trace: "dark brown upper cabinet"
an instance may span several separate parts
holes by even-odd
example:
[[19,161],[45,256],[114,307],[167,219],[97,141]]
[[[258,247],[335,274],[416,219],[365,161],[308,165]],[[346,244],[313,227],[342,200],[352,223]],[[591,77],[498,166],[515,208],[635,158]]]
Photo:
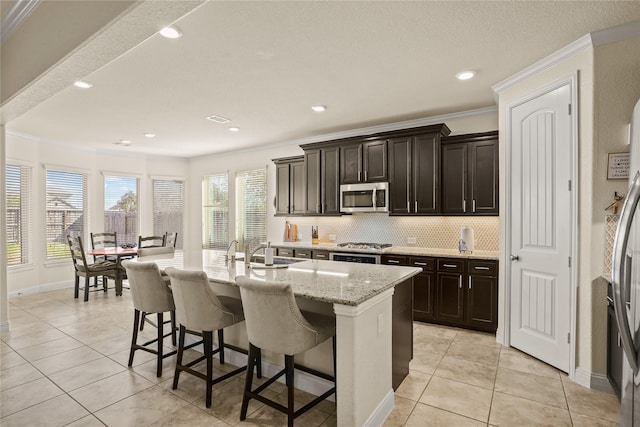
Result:
[[305,197],[305,213],[308,215],[340,215],[339,194],[339,146],[330,147],[306,149],[304,155]]
[[388,180],[387,165],[387,140],[374,140],[372,141],[346,144],[340,147],[340,184],[351,184],[365,182],[379,182]]
[[287,158],[273,159],[276,166],[276,215],[297,215],[304,214],[305,203],[304,170],[304,160],[303,156],[296,156]]
[[449,129],[444,125],[433,127],[431,133],[419,135],[412,135],[389,139],[388,144],[390,195],[390,213],[397,215],[427,215],[438,214],[440,210],[440,142],[442,137],[448,135]]
[[494,131],[485,133],[473,134],[443,138],[441,153],[441,198],[442,202],[441,209],[442,214],[469,215],[498,215],[498,132]]

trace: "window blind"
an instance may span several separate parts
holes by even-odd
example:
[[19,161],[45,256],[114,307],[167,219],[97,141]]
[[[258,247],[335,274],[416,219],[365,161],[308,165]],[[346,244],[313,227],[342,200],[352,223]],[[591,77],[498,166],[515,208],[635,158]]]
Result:
[[184,182],[175,180],[152,179],[153,195],[153,225],[154,235],[164,235],[165,232],[177,232],[179,237],[177,243],[176,248],[181,250],[182,246],[183,226],[184,196]]
[[27,166],[8,164],[6,166],[6,209],[7,265],[11,266],[28,264],[32,262],[32,246],[31,242],[32,212],[33,208],[32,197],[33,192],[32,187],[32,168]]
[[65,258],[69,256],[69,250],[66,235],[81,236],[85,243],[88,227],[87,174],[58,170],[46,169],[46,228],[47,260]]
[[266,168],[236,172],[236,239],[238,240],[240,249],[244,250],[245,243],[254,238],[261,242],[265,241],[267,237],[267,201]]
[[104,175],[104,232],[116,232],[118,244],[129,243],[137,243],[139,234],[138,229],[138,191],[139,181],[137,177],[115,176],[108,176]]
[[228,182],[228,174],[224,173],[204,177],[202,186],[203,196],[203,207],[202,216],[203,220],[202,229],[202,245],[203,249],[226,249],[229,242],[229,205]]

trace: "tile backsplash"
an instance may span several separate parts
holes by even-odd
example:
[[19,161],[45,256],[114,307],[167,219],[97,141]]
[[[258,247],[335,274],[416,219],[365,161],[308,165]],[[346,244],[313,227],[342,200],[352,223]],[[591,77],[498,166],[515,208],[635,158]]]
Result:
[[[283,241],[285,219],[298,225],[298,240],[305,241],[311,241],[311,225],[317,225],[319,230],[319,238],[321,242],[330,242],[330,235],[335,234],[337,243],[358,241],[363,242],[390,243],[396,246],[414,246],[432,248],[457,249],[460,236],[460,229],[465,226],[473,228],[475,237],[475,250],[499,251],[499,220],[498,216],[482,217],[426,217],[392,216],[376,213],[365,213],[336,217],[273,217],[269,224],[269,239],[273,241]],[[415,238],[415,244],[409,244],[407,238]]]
[[617,224],[620,215],[606,215],[605,220],[605,250],[603,276],[609,278],[611,277],[612,260],[613,246]]

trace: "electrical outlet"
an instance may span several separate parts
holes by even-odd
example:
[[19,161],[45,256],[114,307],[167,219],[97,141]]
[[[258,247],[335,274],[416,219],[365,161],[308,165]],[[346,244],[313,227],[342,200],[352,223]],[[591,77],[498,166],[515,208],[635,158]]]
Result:
[[408,237],[407,239],[407,243],[410,244],[416,244],[416,238],[414,237]]
[[378,335],[381,335],[383,330],[384,317],[382,312],[378,316],[377,327],[378,325]]

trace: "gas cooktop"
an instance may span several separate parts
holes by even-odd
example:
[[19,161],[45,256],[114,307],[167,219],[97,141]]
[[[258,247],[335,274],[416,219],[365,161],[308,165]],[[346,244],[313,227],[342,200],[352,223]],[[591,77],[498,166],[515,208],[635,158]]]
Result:
[[336,246],[341,247],[352,249],[375,249],[377,250],[387,248],[392,246],[392,244],[384,243],[383,244],[377,243],[350,242],[345,243],[341,243]]

